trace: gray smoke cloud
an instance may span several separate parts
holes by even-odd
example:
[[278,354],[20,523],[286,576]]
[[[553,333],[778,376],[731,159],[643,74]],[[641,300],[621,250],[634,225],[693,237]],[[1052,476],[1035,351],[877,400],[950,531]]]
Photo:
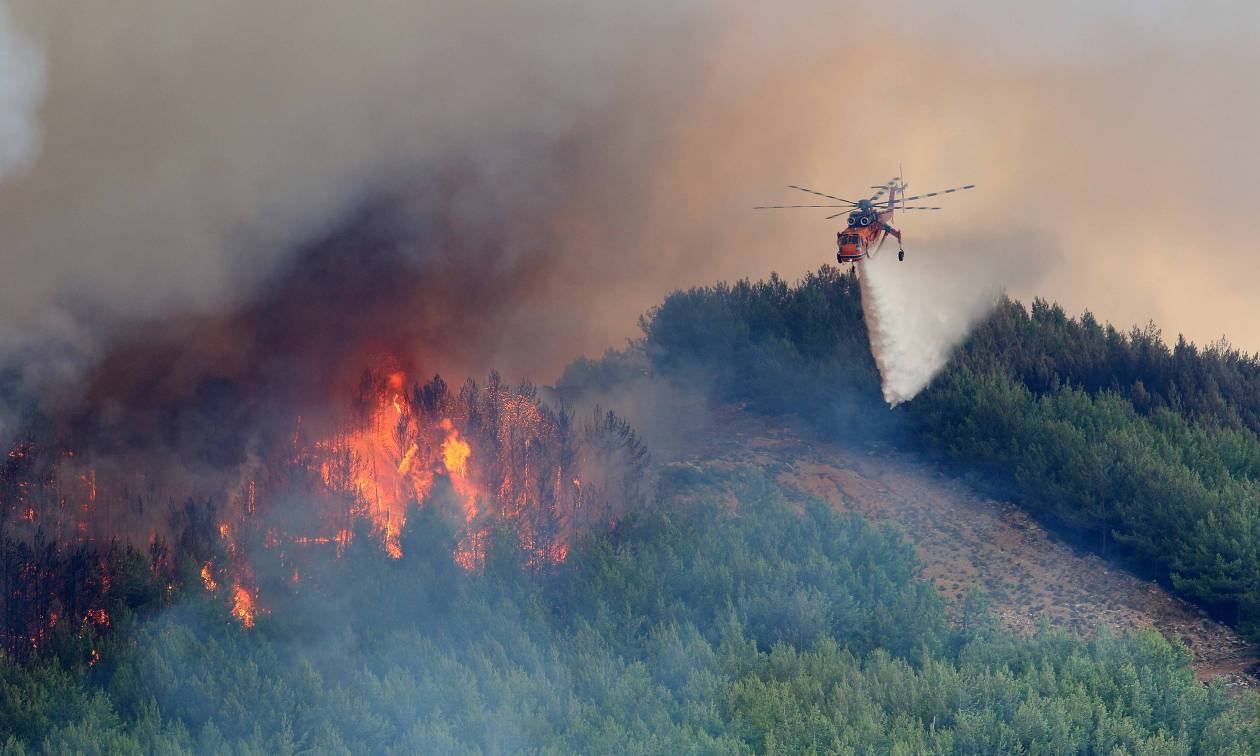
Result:
[[687,4],[647,14],[642,3],[591,11],[580,3],[555,0],[516,5],[482,2],[434,5],[381,0],[350,4],[297,2],[192,4],[129,0],[103,5],[39,0],[14,4],[26,28],[44,46],[50,61],[50,86],[44,114],[44,154],[25,176],[0,188],[0,228],[4,229],[5,280],[0,286],[0,318],[10,344],[27,340],[32,331],[69,332],[65,317],[100,308],[125,319],[224,309],[250,297],[255,286],[291,257],[294,244],[316,234],[369,192],[423,175],[431,164],[471,164],[477,183],[453,187],[455,212],[489,227],[519,214],[547,223],[539,205],[554,206],[567,168],[557,156],[620,97],[618,81],[651,48],[686,51]]
[[43,97],[45,72],[43,59],[39,52],[16,27],[8,6],[0,3],[0,182],[16,171],[29,166],[38,151],[40,138],[37,120],[37,110]]
[[[7,4],[0,2],[0,183],[29,168],[35,159],[40,147],[41,134],[38,122],[38,110],[44,96],[45,78],[45,63],[41,53],[17,26]],[[15,420],[10,404],[0,395],[0,439],[3,439]],[[4,323],[0,320],[0,350],[4,347],[6,329]],[[11,286],[0,286],[0,294],[8,296]],[[8,357],[0,351],[0,359]]]
[[[12,1],[13,19],[48,59],[41,157],[0,185],[0,361],[19,366],[25,386],[57,382],[96,362],[109,336],[135,321],[230,309],[250,300],[275,271],[292,262],[298,242],[317,236],[366,194],[400,182],[423,183],[435,166],[463,165],[473,180],[443,188],[462,229],[500,239],[504,266],[547,250],[476,359],[517,376],[546,377],[577,353],[596,353],[634,333],[635,318],[671,288],[778,271],[790,279],[832,258],[835,226],[809,214],[760,215],[749,208],[784,198],[788,182],[846,195],[887,179],[904,163],[912,192],[965,182],[981,185],[937,215],[903,219],[910,257],[899,277],[946,247],[975,270],[1003,256],[1001,285],[1017,296],[1044,295],[1124,323],[1156,320],[1205,342],[1228,330],[1243,347],[1260,328],[1260,306],[1243,286],[1260,233],[1251,221],[1260,156],[1249,144],[1260,119],[1260,96],[1246,79],[1260,61],[1256,9],[1228,2],[1210,12],[1189,3],[1058,4],[1013,15],[984,0],[941,6],[905,0],[878,14],[814,1],[790,9],[754,2],[617,3],[594,6],[572,1],[426,3],[374,0],[351,4],[226,0],[219,3]],[[990,284],[967,289],[963,280],[960,314],[991,296]],[[1199,264],[1185,265],[1190,249],[1211,251]]]
[[8,5],[0,4],[0,181],[16,171],[27,168],[39,150],[38,107],[44,96],[44,58],[15,25]]

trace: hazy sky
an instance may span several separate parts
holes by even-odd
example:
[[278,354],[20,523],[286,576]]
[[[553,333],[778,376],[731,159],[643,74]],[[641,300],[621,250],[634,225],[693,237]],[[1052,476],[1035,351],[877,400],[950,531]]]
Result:
[[0,100],[32,108],[38,138],[21,145],[0,121],[0,162],[29,151],[29,161],[0,186],[0,349],[46,331],[92,343],[73,314],[90,305],[135,318],[232,306],[349,201],[434,161],[474,163],[479,182],[456,200],[469,225],[510,223],[513,235],[548,249],[549,270],[491,353],[495,363],[546,381],[565,360],[633,336],[635,317],[672,288],[777,271],[790,279],[833,259],[835,224],[810,211],[753,212],[752,205],[800,199],[783,186],[795,182],[852,198],[904,168],[913,192],[975,182],[980,189],[946,200],[948,211],[902,217],[909,259],[938,254],[958,281],[1001,279],[1016,297],[1045,296],[1125,325],[1151,320],[1203,343],[1226,333],[1236,345],[1260,350],[1260,300],[1251,291],[1257,276],[1260,92],[1250,80],[1260,68],[1260,14],[1243,3],[1059,2],[1037,9],[996,2],[863,4],[715,2],[404,2],[77,0],[9,0],[18,35],[0,18]]

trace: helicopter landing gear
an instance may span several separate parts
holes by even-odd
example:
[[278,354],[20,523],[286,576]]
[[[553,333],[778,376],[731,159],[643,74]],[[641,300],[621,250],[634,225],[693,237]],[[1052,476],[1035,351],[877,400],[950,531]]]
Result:
[[905,253],[904,254],[904,249],[899,249],[898,256],[898,260],[903,262]]

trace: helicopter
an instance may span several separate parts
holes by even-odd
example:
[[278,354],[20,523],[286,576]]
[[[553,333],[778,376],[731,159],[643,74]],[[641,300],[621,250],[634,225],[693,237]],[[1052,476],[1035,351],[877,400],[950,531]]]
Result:
[[839,212],[829,215],[826,219],[847,215],[847,229],[837,232],[837,262],[855,264],[864,259],[869,259],[879,251],[888,235],[898,240],[898,261],[905,259],[902,232],[891,225],[894,211],[934,211],[943,209],[937,206],[908,206],[907,202],[973,189],[977,185],[973,184],[906,197],[904,191],[909,187],[898,175],[885,183],[870,188],[878,190],[871,196],[856,202],[796,185],[789,185],[788,188],[819,196],[842,204],[758,206],[753,209],[844,208]]

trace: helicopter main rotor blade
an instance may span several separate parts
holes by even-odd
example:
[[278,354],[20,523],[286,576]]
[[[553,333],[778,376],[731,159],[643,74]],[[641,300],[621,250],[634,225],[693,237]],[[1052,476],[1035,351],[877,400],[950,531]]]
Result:
[[796,205],[774,206],[757,206],[752,209],[782,209],[805,208],[847,208],[852,207],[847,205],[836,205]]
[[959,187],[916,195],[914,196],[901,198],[905,201],[910,201],[924,198],[937,196],[975,188],[975,184],[970,184]]
[[[944,209],[943,207],[931,206],[911,206],[909,207],[895,207],[894,211],[899,212],[903,210],[912,211],[925,211],[940,210]],[[824,219],[830,219],[838,217],[842,215],[848,214],[848,211],[843,212],[828,216]],[[881,210],[878,212],[888,212],[885,210]]]
[[835,200],[851,205],[857,205],[857,203],[846,199],[823,193],[804,187],[793,185],[788,185],[788,188],[790,188]]

